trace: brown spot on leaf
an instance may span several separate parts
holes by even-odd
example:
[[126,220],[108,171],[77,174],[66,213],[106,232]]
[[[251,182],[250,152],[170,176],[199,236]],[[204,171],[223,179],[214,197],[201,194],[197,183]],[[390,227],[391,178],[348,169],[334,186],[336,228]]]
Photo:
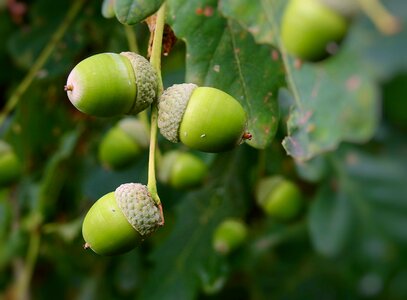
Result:
[[360,87],[361,80],[360,80],[359,76],[355,75],[352,75],[346,82],[346,87],[348,91],[354,91]]
[[25,3],[16,1],[17,0],[8,0],[7,3],[7,7],[9,11],[11,17],[14,23],[19,24],[23,23],[23,19],[27,12],[27,6]]
[[299,125],[304,125],[308,122],[311,117],[313,113],[312,111],[308,111],[304,113],[303,113],[300,119],[299,120]]
[[307,132],[309,133],[315,130],[316,128],[315,124],[309,124],[306,129]]
[[204,9],[204,10],[203,14],[207,17],[211,17],[213,15],[214,11],[214,9],[210,6],[206,6]]
[[349,165],[353,165],[357,164],[359,159],[358,160],[358,156],[354,153],[350,152],[352,153],[348,153],[346,157],[346,163]]
[[265,104],[269,102],[270,98],[274,95],[273,94],[270,90],[265,96],[263,100],[263,104],[264,102]]
[[326,45],[326,52],[331,55],[333,55],[337,53],[339,48],[337,43],[333,42],[331,42]]
[[297,70],[301,69],[303,63],[302,60],[297,58],[297,60],[296,58],[294,62],[294,66]]
[[275,61],[279,60],[279,52],[278,51],[274,49],[272,52],[272,59]]

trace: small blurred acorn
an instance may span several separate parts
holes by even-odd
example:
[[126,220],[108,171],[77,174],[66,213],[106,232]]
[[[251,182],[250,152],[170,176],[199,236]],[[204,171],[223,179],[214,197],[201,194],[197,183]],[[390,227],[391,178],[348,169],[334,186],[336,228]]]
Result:
[[215,230],[213,237],[213,247],[216,252],[223,255],[226,255],[230,253],[234,250],[241,246],[246,239],[248,234],[247,226],[242,220],[231,218],[226,219],[221,223],[218,226]]
[[149,142],[149,132],[145,125],[139,120],[135,118],[129,117],[122,120],[116,125],[109,130],[103,138],[99,146],[99,161],[107,168],[117,170],[123,169],[131,165],[148,146]]
[[0,187],[4,187],[12,184],[18,180],[21,174],[22,168],[20,161],[16,154],[13,150],[11,146],[7,143],[1,140],[0,141]]
[[303,205],[303,200],[299,188],[292,182],[280,176],[270,176],[260,180],[256,190],[256,201],[266,214],[279,220],[280,221],[288,221],[298,216]]
[[158,176],[161,182],[168,184],[172,187],[178,189],[186,189],[198,186],[202,183],[207,174],[208,170],[207,165],[198,157],[190,153],[174,150],[164,154],[158,168]]

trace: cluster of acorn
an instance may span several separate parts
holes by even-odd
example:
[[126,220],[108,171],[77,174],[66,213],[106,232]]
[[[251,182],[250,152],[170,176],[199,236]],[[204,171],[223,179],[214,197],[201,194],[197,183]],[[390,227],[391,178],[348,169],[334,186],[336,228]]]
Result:
[[[131,52],[123,52],[119,54],[111,53],[103,53],[94,55],[78,63],[70,73],[65,88],[69,99],[76,108],[82,112],[96,117],[110,117],[124,115],[134,115],[144,110],[157,101],[158,111],[158,126],[162,135],[171,142],[180,142],[192,149],[205,152],[220,152],[230,150],[251,136],[246,131],[246,114],[240,103],[231,96],[218,89],[207,87],[199,87],[194,84],[178,84],[168,88],[157,100],[158,78],[156,73],[146,58]],[[85,217],[82,229],[86,247],[99,254],[108,255],[123,253],[136,246],[138,241],[155,231],[163,221],[159,209],[151,197],[146,186],[138,183],[126,183],[96,201]],[[134,118],[126,117],[107,132],[99,147],[99,157],[103,164],[112,169],[124,167],[134,160],[149,143],[148,131],[142,123]],[[206,175],[207,168],[204,162],[192,154],[178,151],[172,151],[163,155],[158,172],[158,178],[176,188],[184,188],[197,185]]]
[[[300,190],[296,184],[289,180],[281,176],[268,176],[260,180],[257,185],[255,192],[255,196],[257,203],[264,213],[278,222],[284,223],[293,221],[299,216],[304,206],[304,202]],[[247,224],[240,219],[234,218],[227,218],[218,225],[214,232],[212,243],[214,250],[221,255],[227,255],[243,245],[249,235]]]

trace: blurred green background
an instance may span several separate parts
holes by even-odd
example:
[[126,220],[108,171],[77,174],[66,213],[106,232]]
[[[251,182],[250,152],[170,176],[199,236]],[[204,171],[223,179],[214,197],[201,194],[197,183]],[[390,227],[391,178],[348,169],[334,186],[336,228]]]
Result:
[[[0,137],[13,147],[22,163],[24,175],[14,184],[0,189],[0,299],[179,299],[407,299],[407,38],[405,28],[397,36],[382,36],[366,16],[361,15],[355,21],[339,55],[316,64],[305,64],[297,71],[291,58],[284,62],[287,73],[283,73],[283,61],[274,59],[279,47],[266,20],[270,15],[278,20],[285,1],[264,1],[265,9],[261,9],[260,1],[169,1],[169,22],[179,39],[170,53],[161,60],[164,86],[190,81],[221,88],[238,98],[249,112],[249,126],[259,139],[226,153],[216,154],[195,153],[209,165],[209,174],[201,186],[190,190],[177,190],[159,182],[158,190],[165,209],[166,225],[128,254],[115,257],[102,257],[82,248],[81,226],[84,215],[96,200],[125,182],[147,183],[147,151],[124,171],[114,171],[103,168],[98,160],[98,146],[102,137],[120,118],[92,118],[77,111],[68,100],[63,88],[70,70],[81,60],[95,53],[128,51],[129,47],[125,26],[115,18],[105,19],[101,13],[102,1],[4,1],[0,2],[0,107],[3,119],[0,125]],[[269,175],[281,175],[293,181],[300,188],[305,204],[300,216],[289,222],[281,222],[266,215],[256,203],[255,188],[260,179]],[[245,221],[250,232],[244,243],[229,255],[219,255],[212,247],[212,235],[217,225],[227,217],[238,217]],[[315,112],[310,123],[300,123],[304,112],[293,99],[283,75],[290,74],[298,89],[303,107]],[[149,37],[148,25],[141,23],[127,28],[137,39],[140,54],[146,55]],[[405,0],[384,1],[405,25],[407,9]],[[170,143],[159,136],[159,145],[162,152],[184,147]],[[236,66],[249,90],[243,98],[237,79]],[[41,52],[48,47],[51,52],[44,65],[36,70]],[[21,95],[19,90],[27,77],[33,79]],[[346,88],[355,83],[361,88],[354,94]],[[197,9],[213,8],[205,18]],[[238,62],[227,45],[242,56]],[[10,99],[17,99],[16,106],[9,112]],[[263,99],[270,90],[271,105]],[[289,143],[293,140],[298,141],[300,150]],[[312,121],[317,131],[307,130]],[[219,74],[219,63],[227,72]]]

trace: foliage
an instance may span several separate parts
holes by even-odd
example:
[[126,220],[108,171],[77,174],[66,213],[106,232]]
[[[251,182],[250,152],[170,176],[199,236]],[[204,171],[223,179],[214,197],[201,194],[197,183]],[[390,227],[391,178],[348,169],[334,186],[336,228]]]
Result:
[[[69,102],[63,88],[69,71],[81,60],[95,53],[128,51],[135,35],[141,54],[146,55],[149,43],[149,29],[142,19],[156,11],[163,1],[103,1],[104,16],[118,17],[107,19],[102,16],[102,1],[37,0],[39,1],[0,3],[0,61],[3,70],[0,74],[0,137],[12,145],[22,162],[24,175],[16,185],[0,189],[0,299],[23,297],[27,290],[33,299],[52,299],[56,293],[70,299],[403,299],[407,296],[407,197],[407,75],[407,37],[405,28],[394,34],[384,35],[363,11],[355,17],[338,53],[320,62],[302,64],[285,52],[279,36],[280,20],[287,1],[277,0],[167,0],[167,21],[179,40],[168,55],[162,57],[162,75],[165,88],[175,83],[189,82],[221,89],[235,97],[248,113],[248,128],[254,139],[232,151],[218,154],[195,153],[209,165],[210,171],[203,185],[193,190],[176,190],[159,182],[158,190],[164,209],[167,224],[130,253],[115,257],[101,257],[82,249],[81,225],[85,213],[96,200],[125,182],[147,183],[148,150],[126,170],[115,171],[104,169],[98,160],[98,146],[103,136],[120,118],[94,118],[80,113]],[[282,223],[267,216],[256,204],[255,189],[260,179],[270,175],[284,176],[299,185],[306,203],[300,217],[288,223]],[[228,217],[242,218],[248,226],[249,237],[243,246],[227,256],[221,256],[212,249],[212,235],[218,224]],[[388,10],[405,24],[407,17],[407,2],[403,0],[382,1]],[[159,135],[159,149],[164,152],[184,147],[166,141]],[[143,6],[141,17],[131,8]],[[17,10],[18,3],[25,9]]]

